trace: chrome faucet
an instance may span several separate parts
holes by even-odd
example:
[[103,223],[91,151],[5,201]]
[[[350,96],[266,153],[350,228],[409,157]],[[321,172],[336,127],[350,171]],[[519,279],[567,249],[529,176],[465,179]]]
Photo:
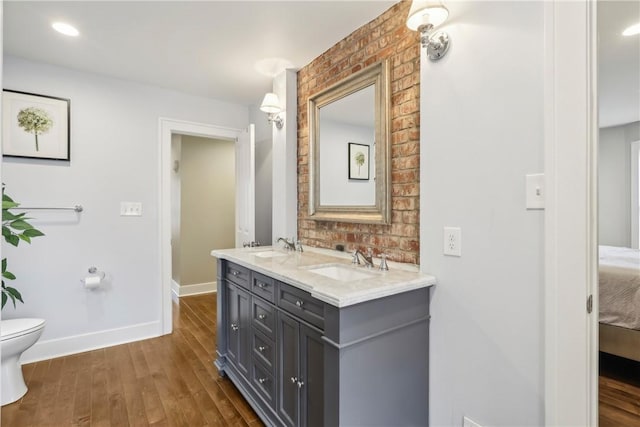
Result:
[[364,263],[367,268],[371,268],[374,267],[373,260],[373,253],[371,248],[368,248],[367,253],[367,255],[364,254],[358,249],[355,250],[352,256],[352,264],[361,264],[360,260],[360,256],[363,259]]
[[291,242],[285,238],[281,237],[277,239],[277,243],[278,242],[282,241],[284,244],[284,248],[287,250],[296,250],[296,246],[294,242]]

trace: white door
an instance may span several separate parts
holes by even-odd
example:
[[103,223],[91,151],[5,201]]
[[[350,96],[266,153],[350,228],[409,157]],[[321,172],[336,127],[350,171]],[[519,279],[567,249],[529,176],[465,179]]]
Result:
[[255,124],[250,124],[247,129],[239,134],[236,143],[236,234],[236,247],[241,247],[245,244],[249,244],[255,241]]

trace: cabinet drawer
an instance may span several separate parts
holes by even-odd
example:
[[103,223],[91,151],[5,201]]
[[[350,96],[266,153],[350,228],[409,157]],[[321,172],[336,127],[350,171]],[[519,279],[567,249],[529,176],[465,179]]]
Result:
[[254,328],[252,332],[252,342],[251,340],[253,359],[254,361],[258,360],[267,367],[269,372],[274,373],[275,363],[275,348],[274,341],[266,337],[260,332]]
[[274,307],[258,298],[253,297],[252,300],[252,322],[255,328],[262,332],[271,339],[275,339],[275,311]]
[[249,282],[250,284],[250,271],[246,268],[236,264],[229,262],[228,261],[225,265],[224,277],[228,280],[248,290],[250,289]]
[[252,276],[251,291],[255,294],[273,303],[275,299],[275,281],[271,278],[263,275],[259,273],[253,272]]
[[319,328],[324,330],[324,303],[312,297],[309,293],[283,283],[278,283],[277,302],[279,307]]
[[275,408],[275,402],[276,390],[274,377],[258,363],[253,363],[252,368],[252,384],[258,393],[270,407]]

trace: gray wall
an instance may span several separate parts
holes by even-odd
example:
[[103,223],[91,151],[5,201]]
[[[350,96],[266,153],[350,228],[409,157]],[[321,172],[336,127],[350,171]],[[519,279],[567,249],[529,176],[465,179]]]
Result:
[[[525,206],[525,175],[543,171],[544,2],[448,2],[451,20],[442,27],[452,37],[452,45],[446,57],[438,62],[423,61],[421,69],[421,156],[421,264],[424,271],[434,274],[438,280],[431,303],[430,372],[430,418],[432,426],[461,426],[464,414],[484,426],[539,426],[544,424],[543,282],[543,211],[526,211]],[[462,228],[462,258],[443,256],[443,226],[457,226]]]
[[[39,317],[48,320],[41,340],[31,350],[55,348],[58,353],[79,351],[113,344],[115,340],[146,338],[161,330],[161,305],[162,297],[158,233],[159,227],[160,193],[159,168],[160,148],[158,130],[159,116],[200,123],[214,122],[221,127],[244,128],[248,123],[248,108],[151,86],[26,60],[5,55],[3,59],[3,86],[8,89],[71,98],[71,162],[58,162],[3,158],[2,180],[15,198],[26,206],[60,206],[83,204],[84,210],[79,216],[72,212],[39,212],[33,223],[47,235],[34,240],[32,245],[18,248],[3,248],[3,254],[9,258],[12,272],[16,273],[25,304],[2,312],[3,317]],[[95,266],[107,273],[106,285],[99,291],[88,291],[79,284],[90,266]],[[121,201],[142,202],[142,217],[119,216]],[[56,354],[43,352],[37,355],[51,357]],[[119,329],[118,336],[104,332]]]
[[205,284],[216,280],[216,259],[210,256],[211,250],[235,247],[235,142],[188,136],[184,135],[182,139],[180,174],[181,178],[180,271],[180,285]]
[[640,121],[628,124],[599,129],[599,148],[598,152],[599,170],[598,184],[599,188],[599,243],[605,245],[631,247],[631,143],[640,140]]

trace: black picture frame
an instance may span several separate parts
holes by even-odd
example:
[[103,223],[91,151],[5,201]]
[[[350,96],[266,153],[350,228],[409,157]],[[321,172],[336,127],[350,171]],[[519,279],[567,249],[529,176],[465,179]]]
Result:
[[348,143],[348,180],[370,180],[370,146],[365,144],[353,143]]
[[66,161],[70,161],[70,99],[7,89],[3,89],[2,104],[2,151],[3,157],[9,157]]

